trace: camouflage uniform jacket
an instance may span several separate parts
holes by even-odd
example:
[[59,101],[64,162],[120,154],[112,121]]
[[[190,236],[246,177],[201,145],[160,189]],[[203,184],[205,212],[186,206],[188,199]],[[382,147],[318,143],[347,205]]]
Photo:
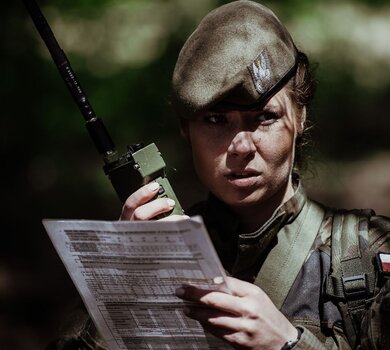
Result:
[[[336,210],[324,207],[325,215],[321,223],[315,240],[306,259],[281,308],[281,312],[296,326],[301,328],[303,332],[300,340],[294,349],[350,349],[347,338],[344,334],[342,317],[336,305],[325,294],[325,282],[330,269],[331,235],[334,215]],[[305,203],[309,200],[300,184],[295,195],[278,209],[269,220],[258,230],[249,234],[240,234],[237,220],[222,203],[212,196],[203,205],[199,205],[194,211],[202,214],[213,242],[224,267],[231,275],[250,282],[254,281],[268,254],[275,244],[276,237],[283,227],[290,225],[295,221],[303,220],[301,213]],[[381,303],[390,302],[390,281],[378,280],[375,294],[377,299],[368,306],[362,321],[359,338],[361,349],[385,349],[383,342],[388,340],[384,339],[390,331],[390,309],[387,314],[380,311]],[[360,244],[364,253],[380,251],[390,252],[390,218],[372,215],[369,221],[369,229],[359,233]],[[275,272],[279,268],[275,265]]]
[[[344,333],[343,321],[336,304],[325,295],[324,286],[330,268],[331,234],[335,209],[325,208],[325,213],[316,237],[308,255],[281,308],[281,312],[297,327],[303,331],[299,342],[295,345],[294,349],[352,349]],[[214,197],[210,195],[208,200],[195,206],[189,211],[190,215],[198,214],[202,215],[222,263],[228,273],[243,280],[253,282],[268,254],[274,246],[277,234],[281,229],[297,220],[303,220],[300,213],[308,200],[303,189],[299,184],[295,195],[275,211],[274,215],[258,230],[249,234],[240,234],[238,222],[233,213]],[[361,349],[385,349],[389,345],[390,321],[390,280],[376,279],[375,296],[368,303],[361,324],[358,342]],[[63,337],[49,349],[106,349],[90,319],[84,314],[67,337]],[[369,228],[360,232],[359,242],[364,248],[362,253],[381,251],[390,253],[390,219],[372,214],[369,221]]]

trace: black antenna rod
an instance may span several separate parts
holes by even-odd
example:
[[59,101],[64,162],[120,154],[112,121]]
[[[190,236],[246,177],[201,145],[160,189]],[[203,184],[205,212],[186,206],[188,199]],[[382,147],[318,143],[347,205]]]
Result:
[[86,126],[90,135],[94,142],[100,154],[105,156],[109,156],[116,152],[115,150],[115,146],[102,120],[97,117],[72,69],[69,61],[64,52],[59,45],[48,23],[35,0],[23,0],[24,3],[40,35],[47,47],[55,63],[71,94],[86,122]]

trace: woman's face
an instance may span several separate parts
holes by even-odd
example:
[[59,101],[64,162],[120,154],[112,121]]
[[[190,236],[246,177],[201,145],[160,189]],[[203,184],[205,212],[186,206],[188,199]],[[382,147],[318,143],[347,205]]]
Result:
[[206,112],[192,120],[187,121],[183,128],[184,133],[191,144],[195,169],[201,181],[214,195],[234,209],[253,205],[257,206],[269,203],[278,205],[292,195],[291,173],[294,159],[294,149],[297,130],[301,128],[297,120],[296,112],[284,88],[269,100],[267,104],[260,110],[239,111],[235,110],[213,110]]

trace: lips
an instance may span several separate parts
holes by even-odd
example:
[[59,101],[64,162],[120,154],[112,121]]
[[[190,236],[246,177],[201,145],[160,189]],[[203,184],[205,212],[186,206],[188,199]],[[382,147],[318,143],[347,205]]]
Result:
[[254,176],[256,176],[256,174],[254,173],[231,173],[233,174],[229,174],[228,176],[234,178],[246,178]]
[[237,169],[239,170],[230,170],[227,174],[226,176],[228,177],[237,178],[245,178],[254,176],[258,176],[262,173],[258,171],[253,169],[242,169],[244,170]]
[[225,176],[230,184],[231,184],[236,187],[243,188],[247,187],[251,187],[255,185],[259,182],[261,174],[261,172],[254,170],[250,169],[248,170],[237,170],[231,171]]

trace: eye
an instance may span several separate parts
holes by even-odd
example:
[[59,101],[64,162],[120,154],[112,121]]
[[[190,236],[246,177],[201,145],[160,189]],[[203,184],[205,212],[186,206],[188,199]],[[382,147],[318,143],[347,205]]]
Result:
[[264,126],[273,124],[273,123],[277,121],[280,117],[277,113],[269,111],[264,111],[255,116],[256,122]]
[[204,120],[206,123],[215,125],[222,124],[226,124],[227,122],[227,117],[223,114],[211,114],[204,116]]

